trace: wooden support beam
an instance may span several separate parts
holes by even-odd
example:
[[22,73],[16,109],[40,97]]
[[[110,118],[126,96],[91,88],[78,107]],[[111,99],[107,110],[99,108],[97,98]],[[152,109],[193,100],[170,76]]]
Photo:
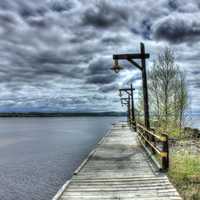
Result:
[[[126,90],[131,91],[131,88],[122,88],[118,90],[123,91],[128,91]],[[135,90],[135,88],[132,88],[132,90]]]
[[131,59],[128,59],[128,61],[134,65],[139,69],[142,70],[142,68],[138,63]]
[[133,59],[145,59],[150,57],[151,56],[147,53],[142,55],[140,54],[135,53],[137,54],[117,54],[113,55],[113,59],[115,60],[122,59],[126,60]]
[[147,78],[146,69],[145,52],[145,48],[143,43],[140,44],[142,59],[141,58],[142,72],[143,91],[144,107],[144,111],[145,125],[147,129],[150,129],[149,115],[149,111],[148,96]]

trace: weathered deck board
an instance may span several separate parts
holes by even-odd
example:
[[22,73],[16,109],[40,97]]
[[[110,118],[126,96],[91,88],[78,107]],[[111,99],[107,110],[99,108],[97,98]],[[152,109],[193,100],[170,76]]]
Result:
[[137,133],[132,131],[125,125],[121,123],[117,124],[111,129],[110,134],[106,135],[96,148],[90,155],[86,161],[78,169],[70,181],[59,195],[54,199],[67,200],[106,200],[110,199],[137,200],[181,200],[181,198],[174,187],[169,181],[166,175],[160,172],[153,166],[151,161],[145,153],[143,149],[140,145],[137,139]]

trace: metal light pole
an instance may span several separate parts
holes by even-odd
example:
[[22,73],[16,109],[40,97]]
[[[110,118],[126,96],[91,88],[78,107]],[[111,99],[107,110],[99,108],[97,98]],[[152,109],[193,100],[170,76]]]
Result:
[[[150,57],[151,56],[147,53],[145,53],[145,48],[143,43],[140,43],[140,53],[138,54],[121,54],[113,55],[114,64],[112,69],[117,73],[122,69],[124,69],[118,64],[118,60],[128,60],[128,61],[139,69],[141,70],[142,74],[143,97],[144,101],[144,117],[145,125],[147,129],[150,129],[149,112],[148,95],[147,81],[146,68],[146,59]],[[141,65],[134,61],[136,60],[133,59],[140,59],[141,61]]]

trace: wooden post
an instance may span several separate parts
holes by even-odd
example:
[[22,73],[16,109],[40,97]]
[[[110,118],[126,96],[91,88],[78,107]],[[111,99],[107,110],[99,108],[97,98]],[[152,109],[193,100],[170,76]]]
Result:
[[127,105],[128,113],[128,123],[130,123],[130,115],[131,117],[130,112],[130,96],[128,94],[128,101]]
[[134,128],[135,132],[136,130],[136,124],[135,117],[134,106],[134,102],[133,91],[133,87],[131,83],[131,102],[132,108],[131,106],[132,110],[132,120]]
[[168,139],[168,135],[167,134],[163,134],[161,135],[167,139],[164,141],[163,142],[163,147],[162,151],[166,153],[168,155],[166,157],[162,157],[162,168],[164,171],[168,170],[169,166],[169,152]]
[[143,43],[140,44],[141,50],[141,60],[142,70],[142,74],[143,90],[144,106],[144,115],[145,125],[147,129],[150,129],[149,115],[149,111],[148,96],[147,79],[146,70],[145,53],[145,48]]

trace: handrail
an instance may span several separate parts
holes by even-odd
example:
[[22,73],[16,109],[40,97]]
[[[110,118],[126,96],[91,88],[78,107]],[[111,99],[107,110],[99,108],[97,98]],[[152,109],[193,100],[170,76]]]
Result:
[[166,142],[166,137],[160,136],[155,134],[151,131],[147,129],[143,126],[138,123],[137,122],[137,126],[141,128],[147,132],[151,135],[158,139],[159,140],[164,142],[165,140]]
[[142,134],[140,134],[145,141],[145,142],[149,143],[147,144],[149,145],[162,157],[166,157],[167,156],[166,152],[161,151],[161,150],[154,145]]
[[151,151],[153,155],[156,154],[161,158],[162,162],[162,170],[166,171],[169,167],[169,156],[168,139],[168,135],[163,133],[164,134],[158,135],[152,131],[148,130],[147,128],[140,124],[132,121],[131,119],[130,121],[129,120],[131,128],[132,127],[135,125],[136,125],[138,136],[139,137],[141,142],[144,141],[144,143],[143,144]]

